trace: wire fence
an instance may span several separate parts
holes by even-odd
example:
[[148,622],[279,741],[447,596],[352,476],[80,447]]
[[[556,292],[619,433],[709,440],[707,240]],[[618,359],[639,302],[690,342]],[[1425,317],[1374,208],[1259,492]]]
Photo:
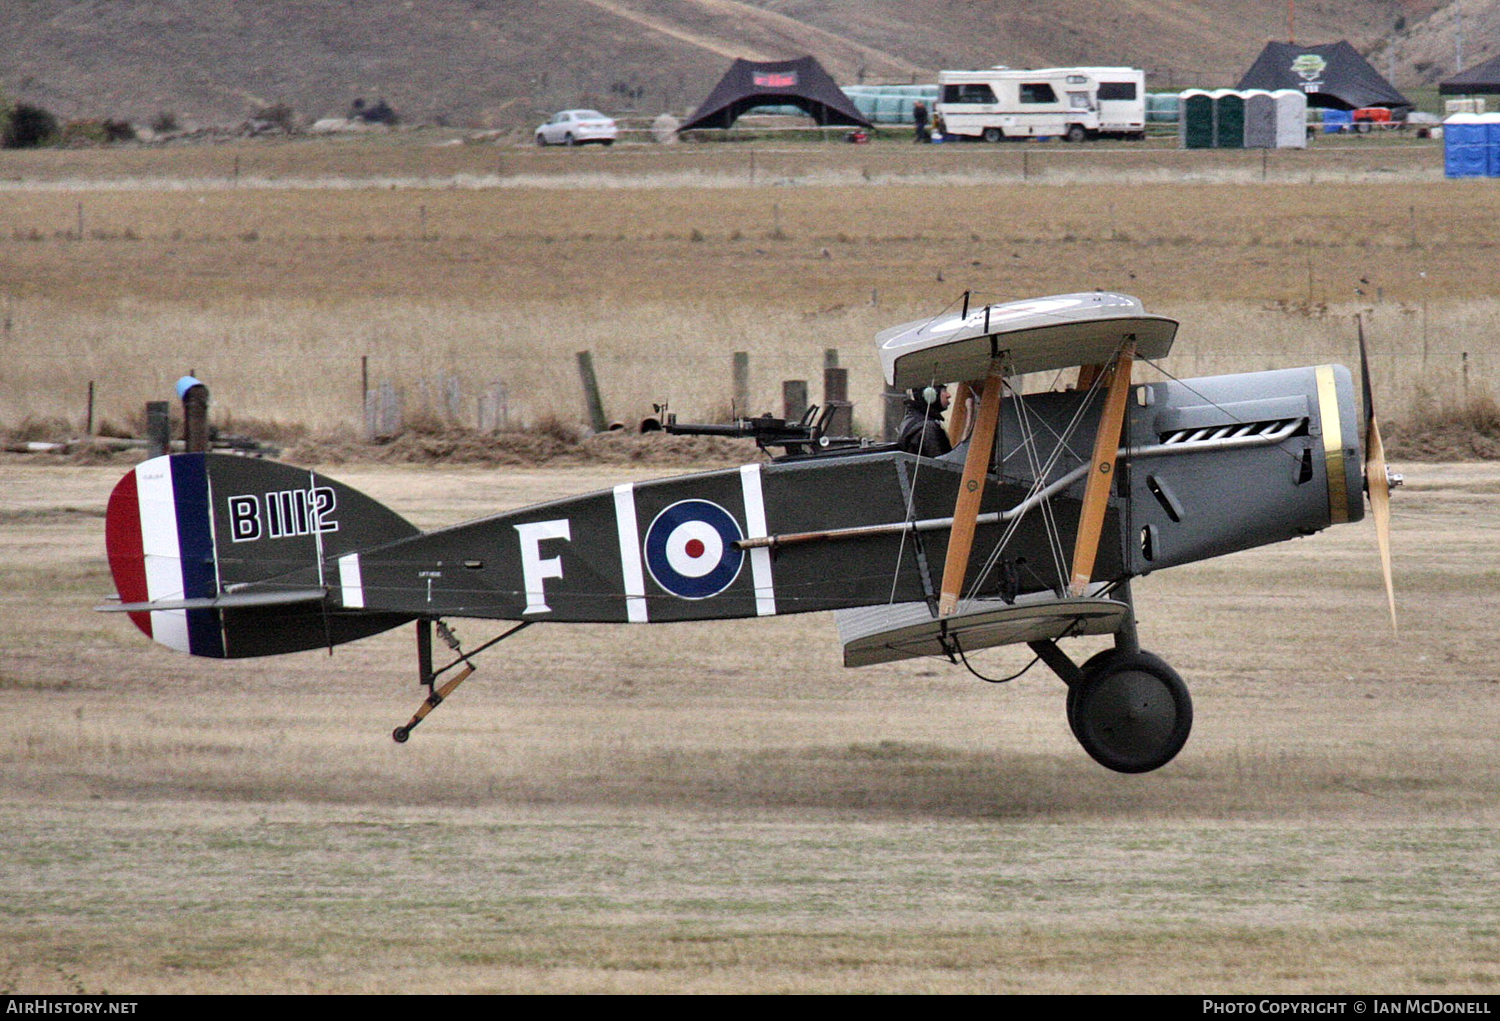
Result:
[[[13,358],[0,389],[0,427],[16,428],[29,421],[84,422],[88,400],[96,421],[136,422],[145,400],[168,399],[175,379],[190,372],[210,385],[219,424],[250,420],[353,432],[367,429],[372,393],[378,407],[396,407],[397,420],[439,422],[486,430],[532,427],[554,419],[588,425],[591,401],[574,354],[546,356],[489,353],[477,348],[471,360],[440,365],[420,353],[357,357],[299,353],[293,366],[270,358],[248,365],[242,356],[205,354],[189,364],[155,363],[106,371],[107,365],[43,356]],[[748,372],[737,377],[732,350],[647,355],[591,351],[604,418],[633,428],[665,403],[687,420],[724,421],[734,415],[783,414],[784,382],[801,380],[812,403],[824,403],[827,352],[748,354]],[[1473,350],[1457,347],[1449,337],[1424,352],[1409,345],[1371,350],[1375,402],[1389,420],[1399,421],[1434,406],[1453,406],[1478,396],[1493,396],[1497,354],[1483,337]],[[1261,350],[1217,349],[1194,343],[1181,344],[1155,367],[1140,365],[1137,382],[1202,377],[1331,363],[1345,365],[1358,375],[1359,353],[1353,340],[1340,346],[1289,345]],[[885,386],[870,351],[842,354],[857,432],[879,436],[885,416]],[[1016,383],[1022,393],[1064,388],[1074,375],[1067,370],[1027,375]]]

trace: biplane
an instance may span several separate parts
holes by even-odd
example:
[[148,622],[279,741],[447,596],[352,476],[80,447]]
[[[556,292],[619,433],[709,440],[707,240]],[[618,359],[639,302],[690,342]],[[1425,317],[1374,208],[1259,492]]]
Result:
[[[117,483],[107,506],[107,551],[119,599],[100,608],[125,613],[154,641],[201,657],[253,657],[335,646],[415,621],[419,678],[429,695],[393,738],[400,742],[475,669],[476,655],[535,623],[604,622],[635,625],[834,611],[846,667],[931,656],[965,664],[973,650],[1023,642],[1066,683],[1066,717],[1078,741],[1102,766],[1133,774],[1169,763],[1187,741],[1193,715],[1190,694],[1176,671],[1139,645],[1130,581],[1155,571],[1309,534],[1363,517],[1367,495],[1374,514],[1394,627],[1388,531],[1389,474],[1371,404],[1362,333],[1363,423],[1350,370],[1332,365],[1143,383],[1131,380],[1137,362],[1156,364],[1170,351],[1179,324],[1126,295],[1094,292],[962,308],[880,332],[875,339],[887,385],[907,391],[957,381],[949,455],[922,458],[885,444],[828,435],[825,413],[793,422],[761,416],[725,426],[667,425],[676,432],[724,432],[756,438],[768,459],[741,467],[636,483],[423,532],[375,500],[312,470],[234,456],[192,453],[147,459]],[[465,651],[444,621],[468,617],[510,622],[507,630]],[[1113,645],[1079,665],[1058,643],[1085,635],[1113,636]],[[1039,373],[1067,382],[1026,393],[1022,381]],[[442,667],[433,656],[434,629],[453,651]]]

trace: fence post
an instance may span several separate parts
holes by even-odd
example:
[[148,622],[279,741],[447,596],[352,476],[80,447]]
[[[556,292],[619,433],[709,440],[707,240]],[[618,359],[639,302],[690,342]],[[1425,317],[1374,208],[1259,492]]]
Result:
[[904,419],[904,408],[905,392],[888,386],[883,393],[884,412],[883,431],[883,438],[885,442],[894,442],[899,436],[901,424]]
[[852,436],[852,406],[848,400],[848,390],[847,369],[831,366],[824,369],[824,405],[833,407],[834,411],[828,421],[827,432],[832,435],[841,436]]
[[732,376],[734,408],[737,417],[751,417],[750,402],[749,352],[735,351],[732,360]]
[[462,395],[460,378],[456,375],[449,375],[444,378],[444,388],[445,414],[449,422],[455,424],[459,422],[462,406],[461,399]]
[[382,381],[380,389],[379,437],[391,437],[401,433],[403,426],[403,410],[401,397],[391,381]]
[[380,434],[380,421],[381,395],[379,391],[366,388],[365,392],[364,409],[364,440],[368,443],[374,442]]
[[506,405],[506,397],[505,384],[501,381],[492,381],[478,398],[479,428],[481,433],[491,434],[499,432],[506,427],[508,415]]
[[178,380],[177,389],[183,404],[184,422],[184,448],[187,452],[203,453],[209,450],[209,437],[207,417],[209,401],[208,387],[190,375]]
[[800,421],[807,411],[808,403],[808,388],[806,380],[787,380],[782,382],[783,416],[787,421]]
[[149,457],[164,456],[170,450],[170,416],[169,403],[165,401],[151,401],[146,403],[146,414],[148,449]]
[[594,370],[591,352],[586,350],[577,352],[577,360],[592,432],[601,433],[608,430],[608,422],[605,415]]

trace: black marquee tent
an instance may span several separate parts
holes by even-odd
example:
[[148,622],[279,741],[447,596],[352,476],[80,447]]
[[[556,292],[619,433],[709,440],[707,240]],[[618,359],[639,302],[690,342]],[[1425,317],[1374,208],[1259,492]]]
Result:
[[1310,107],[1349,109],[1377,106],[1396,108],[1413,106],[1346,41],[1312,46],[1270,42],[1237,85],[1238,89],[1295,89],[1305,93]]
[[679,129],[686,130],[697,128],[727,128],[749,109],[764,105],[791,105],[802,109],[820,126],[839,125],[873,127],[835,83],[814,57],[808,56],[796,60],[769,62],[753,62],[737,58],[708,97]]
[[1500,94],[1500,55],[1488,61],[1469,69],[1441,82],[1439,88],[1440,95]]

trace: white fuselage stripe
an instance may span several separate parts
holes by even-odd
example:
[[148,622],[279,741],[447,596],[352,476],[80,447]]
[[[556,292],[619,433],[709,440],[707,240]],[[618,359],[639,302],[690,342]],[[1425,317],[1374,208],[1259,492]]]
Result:
[[[745,465],[740,468],[744,498],[747,538],[763,538],[768,535],[761,483],[761,469],[759,465]],[[755,589],[757,614],[763,616],[776,614],[776,606],[770,550],[761,546],[749,550],[753,584]]]
[[624,591],[626,598],[627,620],[632,623],[649,621],[645,596],[644,577],[641,548],[633,490],[633,484],[622,484],[613,488],[614,495]]
[[342,604],[344,608],[363,608],[365,604],[359,556],[356,552],[339,557],[338,562]]
[[[148,600],[180,599],[185,596],[170,459],[165,456],[142,462],[135,471]],[[189,652],[187,611],[179,610],[151,611],[152,636],[155,641],[180,651]]]

